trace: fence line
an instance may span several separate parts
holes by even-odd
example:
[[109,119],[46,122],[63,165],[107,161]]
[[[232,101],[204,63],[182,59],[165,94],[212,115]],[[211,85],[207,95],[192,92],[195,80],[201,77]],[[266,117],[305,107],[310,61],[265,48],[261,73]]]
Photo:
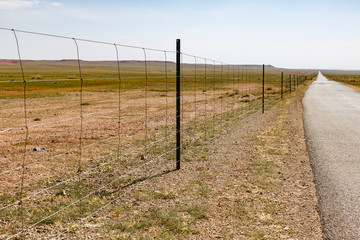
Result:
[[[85,221],[87,219],[100,211],[114,202],[120,198],[123,194],[121,194],[121,195],[103,206],[99,209],[92,213],[87,216],[79,221],[80,223]],[[222,124],[214,128],[214,129],[221,128],[230,122],[236,121],[240,119],[242,117],[246,115],[246,111],[244,114],[237,116],[233,117],[230,121],[222,123]],[[77,224],[67,229],[59,234],[52,239],[54,239],[58,238],[75,227],[79,225]],[[205,141],[204,143],[208,143],[216,139],[216,138],[215,134],[213,137]],[[228,131],[236,127],[235,123],[231,128],[224,129],[226,130],[224,131]],[[193,150],[184,155],[184,156],[195,153],[194,152],[194,150]],[[196,147],[194,148],[197,149],[201,147],[204,147],[204,144]]]
[[125,175],[121,176],[93,191],[84,196],[73,202],[72,202],[59,210],[49,215],[35,223],[30,226],[26,228],[23,227],[21,231],[13,235],[8,237],[7,239],[11,239],[18,236],[23,233],[36,226],[48,219],[62,212],[68,208],[78,203],[92,195],[100,190],[104,189],[105,187],[109,186],[114,183],[118,181],[122,178],[129,175],[130,174],[136,170],[140,169],[140,167],[144,167],[145,164],[148,164],[153,162],[157,160],[168,153],[173,151],[177,149],[173,149],[169,151],[164,153],[148,162],[129,172]]
[[[5,232],[5,239],[12,239],[19,236],[26,238],[26,233],[32,230],[40,224],[57,217],[60,225],[62,220],[58,216],[69,209],[79,205],[79,221],[57,234],[55,238],[62,236],[87,219],[118,200],[137,183],[139,178],[123,184],[121,180],[136,174],[148,174],[154,169],[158,172],[172,166],[179,170],[181,159],[196,155],[200,149],[235,127],[237,122],[252,113],[265,110],[283,98],[283,94],[292,94],[305,79],[301,76],[289,73],[288,85],[283,83],[283,72],[267,69],[264,64],[261,69],[241,66],[181,52],[179,39],[176,51],[171,51],[55,35],[3,28],[0,27],[0,31],[13,33],[16,44],[20,76],[10,80],[17,71],[0,65],[0,83],[4,90],[4,108],[0,110],[4,116],[0,131],[6,140],[2,149],[10,148],[12,162],[7,163],[9,170],[4,170],[5,164],[0,165],[0,176],[4,178],[3,192],[10,200],[0,202],[0,217],[10,221],[1,223],[4,228],[9,224],[19,224],[11,231]],[[23,59],[21,54],[23,50],[17,36],[17,32],[36,36],[71,40],[75,46],[76,64],[58,68],[51,66],[51,74],[43,70],[38,72],[50,75],[41,80],[30,79],[37,66]],[[110,46],[114,59],[105,65],[91,69],[81,58],[82,54],[88,52],[80,48],[78,41]],[[41,198],[42,194],[53,195],[65,190],[70,191],[68,201],[54,200],[52,211],[42,213],[38,219],[32,221],[32,208],[39,206],[48,207],[50,203],[35,203],[35,198]],[[128,188],[118,196],[105,198],[109,201],[89,213],[84,206],[91,197],[112,187],[115,183],[123,185],[116,187],[117,191]],[[134,49],[142,52],[143,60],[127,67],[125,61],[121,61],[120,47]],[[43,160],[29,149],[39,144],[44,144]],[[45,122],[28,124],[34,113],[45,115]],[[66,114],[51,106],[58,102],[64,101]],[[64,74],[74,71],[77,67],[77,78],[64,79]],[[17,91],[21,86],[22,96],[12,95],[8,91]],[[160,60],[151,61],[151,52],[157,53]],[[44,166],[45,170],[30,168],[38,164]],[[175,63],[170,65],[169,58],[170,54],[176,59]],[[94,107],[85,101],[87,97],[94,102]],[[61,113],[61,119],[53,120],[56,115]],[[50,138],[66,140],[50,142]],[[151,178],[153,176],[144,176],[140,180]],[[17,99],[22,100],[22,105],[18,105]],[[22,170],[20,175],[11,173]],[[57,82],[65,84],[57,88]],[[52,91],[59,94],[52,97]],[[24,125],[19,124],[20,119],[24,121]],[[51,149],[57,149],[54,156]],[[41,173],[43,178],[35,179]],[[44,111],[41,104],[47,105]],[[108,87],[111,93],[105,93]],[[52,161],[56,158],[62,161]]]
[[[42,33],[37,32],[20,30],[16,29],[12,29],[8,28],[0,27],[0,30],[3,30],[17,32],[25,33],[35,35],[45,36],[49,37],[60,38],[64,39],[81,41],[93,43],[108,45],[114,45],[122,47],[138,49],[142,50],[143,49],[153,51],[162,52],[166,50],[161,49],[151,48],[141,47],[129,45],[115,43],[86,39],[70,37],[52,34]],[[176,53],[173,51],[166,51],[170,53]]]
[[[22,61],[19,44],[17,36],[15,31],[13,29],[13,33],[15,38],[18,56],[21,70],[22,79],[24,84],[23,83],[24,88],[23,92],[24,110],[25,129],[26,129],[24,145],[24,151],[22,163],[21,183],[20,184],[20,196],[22,197],[24,194],[23,190],[24,186],[24,182],[25,170],[24,166],[25,166],[27,147],[27,143],[29,135],[27,112],[27,107],[26,94],[27,86],[24,75],[24,71]],[[24,218],[22,215],[21,222],[22,229],[24,228],[25,222]],[[21,211],[24,212],[24,208],[21,201],[20,202],[21,207],[22,205]]]
[[[59,234],[53,238],[51,239],[57,239],[63,235],[67,232],[74,228],[83,222],[87,219],[94,215],[119,199],[124,193],[119,196],[103,206],[97,210],[93,212],[84,218],[79,221],[79,223],[72,226],[68,228],[64,231]],[[245,112],[245,114],[237,116],[232,118],[231,121],[223,123],[215,128],[214,129],[222,127],[230,122],[239,120],[239,119],[245,115],[247,114]],[[205,146],[204,145],[206,143],[212,142],[216,138],[215,134],[211,139],[206,140],[203,145],[200,145],[195,147],[195,149],[197,149]],[[191,150],[184,155],[185,156],[195,153],[196,154],[198,153],[193,151],[195,150]],[[228,128],[224,131],[228,132],[230,130],[234,129],[236,126],[234,123],[233,126],[230,128]],[[131,188],[126,191],[129,191],[133,188]],[[152,176],[148,177],[151,178]]]
[[[105,162],[102,163],[98,166],[93,167],[88,169],[85,170],[87,171],[82,171],[71,177],[61,181],[47,188],[43,189],[38,192],[32,194],[17,201],[13,203],[0,208],[0,211],[15,205],[16,204],[20,203],[20,202],[25,200],[30,199],[40,194],[52,189],[56,187],[72,180],[80,176],[90,172],[96,169],[98,169],[105,166],[110,164],[111,163],[119,160],[119,156],[116,157],[118,158],[113,158],[112,160]],[[163,138],[156,141],[150,143],[148,147],[150,146],[150,147],[158,143],[162,142],[167,139],[165,138]],[[128,153],[129,154],[131,154],[137,151],[144,149],[146,147],[142,146],[144,147],[141,147]],[[169,136],[173,136],[176,134],[173,134]]]

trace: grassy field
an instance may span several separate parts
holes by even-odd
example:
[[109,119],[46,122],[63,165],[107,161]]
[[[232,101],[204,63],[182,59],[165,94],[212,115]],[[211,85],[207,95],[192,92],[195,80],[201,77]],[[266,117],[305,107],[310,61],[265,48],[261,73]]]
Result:
[[[25,80],[29,82],[27,89],[29,98],[36,97],[56,96],[71,91],[78,92],[80,85],[80,77],[77,60],[63,60],[61,61],[23,61]],[[206,74],[208,87],[212,90],[213,86],[217,89],[238,83],[244,83],[251,84],[261,83],[261,66],[255,66],[249,65],[248,67],[238,66],[197,64],[196,69],[194,64],[183,64],[184,86],[184,90],[194,90],[196,83],[199,88],[204,88],[204,78]],[[175,76],[175,64],[171,62],[166,63],[167,72],[165,72],[165,62],[159,62],[151,61],[146,64],[146,69],[144,62],[132,61],[124,61],[120,63],[121,90],[145,89],[146,85],[145,77],[147,69],[148,81],[148,90],[153,91],[166,91],[165,87],[165,76],[168,75],[168,90],[173,91],[175,87],[174,74]],[[84,81],[84,87],[85,91],[117,91],[119,79],[119,75],[116,62],[112,61],[81,61],[81,70]],[[21,71],[18,61],[0,60],[0,80],[2,93],[0,98],[21,98],[23,88]],[[274,87],[278,90],[280,86],[280,72],[284,71],[284,86],[289,86],[289,74],[301,75],[305,80],[314,76],[314,72],[308,72],[288,70],[283,70],[269,67],[266,72],[266,87]]]
[[338,71],[340,72],[334,71],[325,71],[323,72],[322,72],[328,79],[333,80],[359,88],[360,86],[360,72],[348,71]]
[[[174,169],[175,143],[175,65],[171,62],[166,63],[151,61],[146,63],[134,61],[120,62],[120,79],[116,62],[91,62],[81,61],[82,82],[77,61],[70,60],[60,61],[23,61],[26,84],[24,84],[18,61],[0,60],[0,195],[0,239],[16,234],[22,229],[33,226],[47,235],[55,235],[117,198],[120,189],[129,189],[132,185],[159,174],[165,174]],[[261,66],[232,66],[184,64],[182,74],[182,151],[185,155],[220,134],[236,120],[258,111],[261,107],[262,81]],[[301,84],[307,80],[312,80],[315,76],[314,72],[283,70],[270,67],[266,70],[265,101],[267,109],[280,100],[280,73],[284,72],[284,95],[289,93],[289,75],[298,75]],[[162,223],[167,227],[167,214],[171,217],[171,212],[165,214],[155,209],[144,217],[153,219],[153,224]],[[201,205],[183,209],[194,221],[202,218],[204,210]],[[160,193],[153,198],[171,198],[171,193]],[[26,233],[27,237],[37,239],[30,228]],[[121,228],[125,226],[109,226],[109,228]],[[176,227],[172,234],[178,234]]]

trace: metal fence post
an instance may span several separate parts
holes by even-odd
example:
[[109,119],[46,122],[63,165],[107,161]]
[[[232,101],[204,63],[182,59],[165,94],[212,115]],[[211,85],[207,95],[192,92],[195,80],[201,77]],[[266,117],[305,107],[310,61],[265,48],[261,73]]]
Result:
[[297,87],[299,87],[299,80],[300,76],[298,74],[297,79]]
[[262,80],[262,113],[264,113],[264,102],[265,98],[264,100],[265,96],[265,65],[263,64]]
[[182,90],[180,89],[181,85],[180,83],[181,77],[181,64],[180,66],[181,56],[180,39],[177,39],[176,42],[176,169],[179,170],[180,168],[180,164],[181,144],[181,131],[180,133],[181,127],[180,117],[181,115],[181,105],[180,107],[181,102],[180,100],[181,96],[180,91]]
[[289,74],[289,78],[290,90],[290,95],[292,91],[291,82],[291,74]]
[[281,74],[281,99],[283,99],[283,71]]
[[294,83],[294,92],[296,89],[296,78],[294,73],[293,77]]

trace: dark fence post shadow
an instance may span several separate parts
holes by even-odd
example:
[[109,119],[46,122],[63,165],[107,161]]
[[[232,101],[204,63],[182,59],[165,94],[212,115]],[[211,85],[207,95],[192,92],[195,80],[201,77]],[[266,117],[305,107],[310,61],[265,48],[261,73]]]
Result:
[[180,118],[181,114],[180,110],[181,108],[180,104],[181,104],[180,98],[181,98],[180,94],[180,90],[181,70],[181,63],[180,65],[181,59],[181,52],[180,43],[181,43],[180,39],[177,39],[176,42],[176,169],[179,170],[180,168],[181,140],[181,136],[180,129],[181,131]]

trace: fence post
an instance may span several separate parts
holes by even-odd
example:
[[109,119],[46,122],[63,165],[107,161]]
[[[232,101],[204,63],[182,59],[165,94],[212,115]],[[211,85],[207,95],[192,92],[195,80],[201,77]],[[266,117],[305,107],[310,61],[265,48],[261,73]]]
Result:
[[297,79],[297,85],[299,88],[299,82],[300,76],[298,74]]
[[294,73],[293,77],[294,83],[294,92],[296,89],[296,78]]
[[262,80],[262,113],[264,113],[264,102],[265,98],[264,100],[265,96],[265,65],[263,64]]
[[180,91],[181,91],[180,86],[181,86],[180,82],[181,78],[181,64],[180,66],[181,56],[180,39],[177,39],[176,42],[176,169],[179,170],[180,168],[181,140],[181,136],[180,132],[181,128],[180,119],[181,114],[180,109],[181,111],[181,105],[180,107],[181,102],[180,100],[181,96]]
[[289,74],[289,78],[290,90],[290,95],[292,91],[291,82],[291,74]]
[[283,99],[283,71],[281,74],[281,99]]

